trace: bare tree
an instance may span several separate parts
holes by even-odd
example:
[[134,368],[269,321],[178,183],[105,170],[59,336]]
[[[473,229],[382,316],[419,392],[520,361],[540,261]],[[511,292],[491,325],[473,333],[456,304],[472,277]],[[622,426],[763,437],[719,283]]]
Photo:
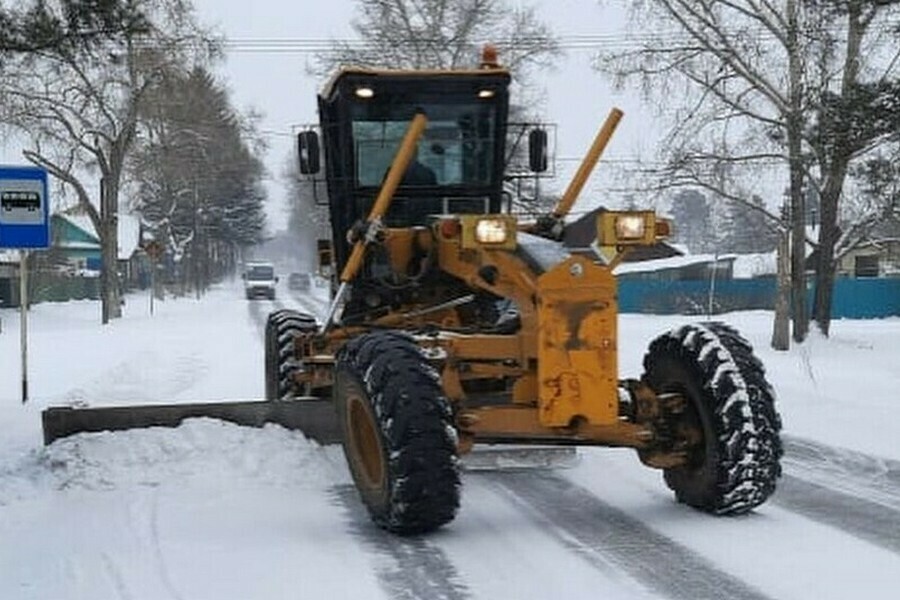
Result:
[[[667,185],[699,185],[746,206],[767,180],[774,183],[766,193],[772,199],[778,192],[786,169],[790,202],[789,225],[770,209],[766,212],[774,225],[790,232],[793,338],[802,342],[808,330],[805,276],[807,189],[814,187],[833,204],[835,218],[823,223],[817,243],[833,272],[832,253],[837,204],[843,190],[846,168],[833,152],[820,151],[822,132],[835,130],[822,120],[824,100],[830,95],[840,81],[858,82],[866,64],[881,64],[884,77],[897,70],[896,45],[886,45],[891,27],[887,24],[897,2],[868,0],[801,2],[797,0],[768,1],[748,0],[712,0],[700,3],[687,0],[655,0],[634,3],[635,21],[642,29],[633,39],[638,48],[601,57],[601,66],[617,75],[620,85],[636,78],[665,105],[675,123],[664,147],[666,168],[656,174]],[[723,163],[754,179],[742,187],[723,190],[716,174]],[[835,120],[843,125],[854,110],[871,114],[870,107],[854,103],[828,102],[828,106],[845,118]],[[819,272],[819,288],[830,287],[831,281]],[[873,136],[867,143],[877,145],[884,136]],[[665,31],[647,34],[648,24]],[[843,144],[829,133],[835,148]],[[868,39],[868,52],[863,52],[863,39]],[[826,320],[818,324],[827,333]]]
[[[477,67],[482,46],[489,43],[498,49],[501,64],[512,72],[519,89],[532,71],[551,66],[561,54],[557,39],[549,27],[539,19],[533,7],[501,0],[358,0],[358,14],[351,24],[359,39],[352,41],[335,41],[331,50],[317,56],[313,73],[322,77],[341,65],[353,65],[377,68],[442,69],[472,68]],[[291,163],[285,173],[291,199],[290,226],[292,231],[308,234],[319,231],[322,220],[328,217],[322,207],[315,204],[315,198],[326,199],[324,186],[314,191],[310,180],[299,178],[295,165],[296,156],[291,155]],[[523,105],[510,107],[511,120],[524,121],[536,120]],[[520,143],[517,149],[521,155],[526,148]]]
[[335,42],[333,50],[317,57],[317,72],[324,75],[340,64],[352,64],[386,68],[462,68],[477,65],[481,45],[491,42],[498,47],[504,64],[522,80],[530,69],[550,66],[559,53],[558,43],[549,27],[538,19],[533,7],[510,3],[505,0],[359,0],[357,17],[351,23],[360,40],[352,42]]
[[[194,60],[209,56],[212,46],[192,20],[190,3],[185,0],[142,0],[136,4],[147,18],[147,33],[123,35],[121,39],[101,43],[88,54],[71,52],[66,49],[28,53],[5,62],[0,87],[0,121],[18,128],[31,139],[33,146],[23,152],[29,161],[45,169],[75,191],[79,208],[90,218],[101,241],[101,273],[102,323],[121,316],[117,268],[117,230],[119,198],[127,156],[134,146],[141,107],[152,84],[170,71],[182,69]],[[99,198],[91,193],[99,188]]]

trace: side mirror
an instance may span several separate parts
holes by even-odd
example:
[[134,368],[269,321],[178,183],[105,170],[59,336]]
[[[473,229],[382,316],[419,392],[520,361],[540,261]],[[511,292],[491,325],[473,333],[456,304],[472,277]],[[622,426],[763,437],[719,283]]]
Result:
[[314,131],[309,130],[298,133],[297,144],[300,172],[305,175],[317,174],[320,169],[320,151],[318,134]]
[[529,167],[532,172],[537,173],[542,173],[546,171],[548,167],[548,158],[547,154],[548,136],[546,130],[542,129],[533,129],[529,134]]

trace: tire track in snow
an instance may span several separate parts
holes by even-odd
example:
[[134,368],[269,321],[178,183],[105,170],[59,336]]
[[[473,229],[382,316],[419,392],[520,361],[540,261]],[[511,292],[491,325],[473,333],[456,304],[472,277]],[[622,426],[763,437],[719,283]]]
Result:
[[782,507],[821,523],[838,529],[900,555],[900,512],[876,503],[789,475],[784,475],[771,501]]
[[108,553],[104,552],[101,555],[103,567],[110,579],[116,592],[116,596],[121,600],[132,600],[133,596],[131,595],[122,575],[121,571],[114,560],[110,557]]
[[173,582],[161,544],[159,530],[159,492],[157,488],[152,491],[150,522],[150,531],[154,556],[159,576],[169,594],[169,596],[175,600],[185,600]]
[[900,553],[900,462],[833,447],[802,438],[786,438],[784,462],[785,473],[772,500],[776,504],[813,520],[832,527],[896,553]]
[[369,520],[353,486],[338,486],[331,489],[334,503],[346,512],[351,534],[359,539],[364,546],[373,550],[390,564],[378,565],[376,574],[383,588],[391,598],[401,599],[442,600],[463,600],[471,598],[471,594],[454,566],[442,549],[429,542],[430,537],[440,536],[440,532],[424,536],[401,537],[381,530]]
[[782,462],[787,472],[795,477],[871,501],[900,511],[900,461],[871,456],[866,454],[830,446],[803,438],[786,437],[784,440],[785,452]]
[[653,530],[640,521],[607,504],[586,490],[559,476],[543,473],[501,472],[483,476],[505,489],[539,513],[568,547],[579,544],[572,550],[598,568],[607,570],[610,563],[659,595],[677,600],[769,600],[768,596],[748,584],[721,570],[702,556]]

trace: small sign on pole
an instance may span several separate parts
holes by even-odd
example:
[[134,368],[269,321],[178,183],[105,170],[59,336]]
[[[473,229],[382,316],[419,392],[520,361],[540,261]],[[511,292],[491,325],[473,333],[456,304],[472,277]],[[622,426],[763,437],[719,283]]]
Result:
[[49,223],[49,199],[47,189],[47,171],[41,168],[29,166],[0,166],[0,248],[20,249],[20,323],[21,369],[22,373],[21,388],[23,405],[28,399],[27,330],[28,289],[27,280],[27,249],[46,249],[50,246]]

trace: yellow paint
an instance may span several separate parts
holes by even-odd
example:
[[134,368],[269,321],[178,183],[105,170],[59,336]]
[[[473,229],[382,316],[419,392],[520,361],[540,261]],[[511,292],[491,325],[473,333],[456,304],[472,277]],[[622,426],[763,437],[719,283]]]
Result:
[[579,167],[575,175],[552,213],[555,217],[560,218],[568,214],[578,197],[582,189],[606,147],[622,117],[623,113],[619,108],[613,108],[601,128],[598,132],[592,145]]
[[541,276],[538,280],[538,399],[540,424],[551,427],[566,427],[582,421],[590,425],[612,425],[618,421],[617,361],[615,281],[609,270],[581,257],[572,257]]

